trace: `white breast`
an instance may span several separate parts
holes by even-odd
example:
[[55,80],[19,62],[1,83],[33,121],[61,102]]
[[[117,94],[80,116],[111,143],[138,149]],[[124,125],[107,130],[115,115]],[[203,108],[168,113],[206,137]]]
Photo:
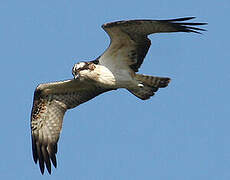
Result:
[[96,68],[94,69],[94,73],[97,73],[98,77],[98,79],[101,83],[113,86],[117,88],[126,88],[131,84],[133,83],[133,79],[130,72],[126,69],[120,68],[122,67],[117,68],[113,66],[108,67],[101,65],[96,65]]

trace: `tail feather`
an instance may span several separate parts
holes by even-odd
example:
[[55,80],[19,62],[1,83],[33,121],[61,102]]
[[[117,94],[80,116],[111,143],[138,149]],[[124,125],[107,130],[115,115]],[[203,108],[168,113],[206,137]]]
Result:
[[161,88],[167,87],[170,81],[170,78],[166,77],[159,77],[144,75],[140,74],[136,74],[135,77],[137,81],[138,82],[139,82],[138,86],[128,89],[128,91],[129,91],[137,97],[143,100],[149,99],[152,95],[153,96],[158,89]]

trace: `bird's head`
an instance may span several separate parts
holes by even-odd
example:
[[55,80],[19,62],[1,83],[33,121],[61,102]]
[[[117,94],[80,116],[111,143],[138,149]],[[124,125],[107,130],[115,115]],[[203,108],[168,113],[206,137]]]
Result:
[[87,73],[89,69],[90,71],[94,69],[95,67],[93,63],[91,62],[80,62],[76,64],[75,64],[72,69],[72,75],[74,76],[74,80],[75,79],[79,78],[81,74],[83,71],[87,71]]

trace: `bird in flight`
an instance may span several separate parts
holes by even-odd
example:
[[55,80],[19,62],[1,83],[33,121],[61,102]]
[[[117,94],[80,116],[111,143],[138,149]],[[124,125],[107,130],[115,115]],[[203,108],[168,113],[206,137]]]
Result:
[[33,158],[35,163],[39,162],[41,172],[43,175],[45,167],[51,175],[51,161],[55,168],[57,164],[56,158],[57,145],[62,127],[63,118],[66,111],[92,99],[93,98],[105,92],[122,88],[124,88],[140,99],[145,100],[153,96],[158,89],[168,86],[171,78],[165,77],[161,77],[139,74],[137,73],[149,49],[151,42],[147,35],[158,33],[183,32],[200,33],[205,30],[195,26],[204,25],[207,23],[199,23],[185,22],[195,17],[187,17],[178,19],[162,20],[133,20],[112,22],[101,25],[110,38],[110,44],[106,51],[101,56],[95,60],[86,62],[80,62],[74,65],[72,69],[73,79],[62,81],[43,84],[38,85],[34,93],[34,98],[31,116],[31,126],[32,144]]

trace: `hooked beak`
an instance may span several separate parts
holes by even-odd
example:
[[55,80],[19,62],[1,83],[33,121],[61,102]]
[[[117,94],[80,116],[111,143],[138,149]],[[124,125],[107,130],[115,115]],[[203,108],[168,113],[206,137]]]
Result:
[[74,79],[78,79],[80,76],[79,71],[78,70],[74,70],[74,67],[72,70],[72,74],[74,78]]
[[75,74],[74,75],[74,79],[78,79],[80,76],[79,72]]

